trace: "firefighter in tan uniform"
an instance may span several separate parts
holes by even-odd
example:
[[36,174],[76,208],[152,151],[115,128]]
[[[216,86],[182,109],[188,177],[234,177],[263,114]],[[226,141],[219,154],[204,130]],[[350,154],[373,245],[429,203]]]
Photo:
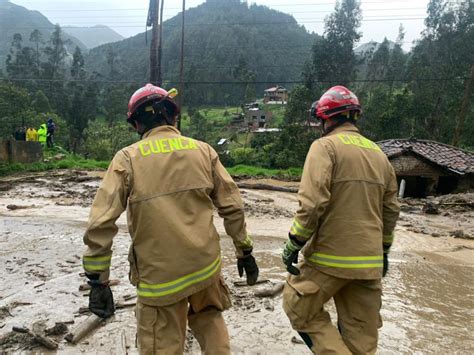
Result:
[[[299,207],[289,233],[289,238],[283,252],[283,260],[290,274],[283,295],[283,307],[292,325],[313,352],[319,354],[375,354],[377,347],[378,329],[381,325],[379,312],[381,307],[381,279],[389,268],[387,255],[393,240],[393,233],[399,213],[399,205],[397,199],[397,184],[394,170],[385,155],[377,145],[361,135],[355,125],[362,111],[357,97],[345,87],[337,86],[327,91],[312,107],[312,115],[321,120],[323,137],[315,141],[308,152],[298,195]],[[333,297],[338,316],[338,329],[332,325],[330,317],[324,306]],[[298,268],[292,264],[297,262],[299,250],[305,258]]]
[[142,137],[140,141],[121,150],[115,155],[93,202],[84,241],[88,247],[83,258],[84,268],[92,286],[89,304],[91,311],[104,318],[114,313],[113,298],[108,283],[112,254],[112,240],[118,230],[115,221],[126,210],[131,243],[128,260],[130,264],[130,282],[137,287],[138,299],[136,311],[138,346],[141,354],[183,354],[187,322],[205,354],[230,354],[229,337],[221,312],[231,306],[229,291],[221,275],[221,257],[219,237],[213,223],[213,206],[217,208],[219,215],[223,218],[226,231],[233,239],[236,250],[238,269],[241,277],[245,271],[248,285],[257,283],[258,267],[252,254],[253,242],[247,234],[242,201],[237,186],[221,164],[216,153],[208,144],[182,136],[174,126],[179,109],[172,98],[177,93],[148,84],[133,94],[129,103],[128,121]]

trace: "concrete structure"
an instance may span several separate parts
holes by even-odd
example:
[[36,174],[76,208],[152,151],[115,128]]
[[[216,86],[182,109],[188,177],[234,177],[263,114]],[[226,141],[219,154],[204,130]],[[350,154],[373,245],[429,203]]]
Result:
[[247,126],[255,129],[258,128],[266,128],[268,124],[269,124],[272,118],[272,113],[266,111],[256,107],[248,109],[245,113],[245,122]]
[[264,91],[264,102],[265,104],[270,103],[287,103],[288,101],[288,90],[281,86],[275,86]]
[[5,163],[31,163],[38,162],[42,161],[43,157],[43,152],[42,147],[40,143],[36,142],[17,141],[12,139],[0,141],[0,162]]
[[424,197],[428,195],[464,192],[470,189],[474,188],[474,153],[451,146],[432,141],[411,139],[395,139],[378,142],[377,143],[388,157],[395,169],[399,185],[402,179],[406,181],[405,197]]

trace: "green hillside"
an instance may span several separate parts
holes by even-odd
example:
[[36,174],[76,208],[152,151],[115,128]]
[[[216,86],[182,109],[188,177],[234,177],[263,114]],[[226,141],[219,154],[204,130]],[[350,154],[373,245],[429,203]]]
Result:
[[[20,33],[25,44],[31,46],[35,45],[29,41],[30,35],[37,28],[42,34],[43,40],[47,41],[55,26],[43,15],[37,11],[31,11],[21,6],[16,5],[8,0],[0,0],[0,69],[4,68],[6,57],[10,49],[14,34]],[[82,50],[86,50],[85,45],[76,38],[70,35],[64,34],[64,39],[69,40],[68,47],[69,52],[72,53],[75,47],[79,46]]]
[[[300,79],[302,67],[309,54],[316,35],[308,33],[304,27],[299,25],[292,16],[276,11],[264,6],[253,5],[249,6],[237,1],[222,0],[208,2],[186,11],[185,55],[186,81],[202,83],[187,85],[187,98],[192,97],[194,101],[190,104],[240,104],[246,91],[249,96],[261,96],[264,88],[271,85]],[[148,79],[149,46],[152,34],[147,34],[148,44],[143,33],[136,36],[116,43],[104,45],[91,50],[86,62],[89,70],[97,72],[110,80],[126,80],[142,82]],[[164,23],[163,36],[163,76],[168,85],[176,85],[179,79],[179,68],[181,25],[181,13]],[[231,84],[236,81],[256,82],[260,85]],[[220,85],[211,85],[207,82],[227,82]]]
[[65,33],[69,34],[79,39],[88,49],[92,48],[108,43],[119,41],[123,39],[123,36],[122,36],[110,28],[106,26],[101,25],[97,25],[92,27],[78,27],[68,26],[62,27]]

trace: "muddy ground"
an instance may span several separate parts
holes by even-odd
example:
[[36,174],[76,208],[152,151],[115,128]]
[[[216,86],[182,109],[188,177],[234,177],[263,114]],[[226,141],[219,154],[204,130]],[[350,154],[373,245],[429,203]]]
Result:
[[[0,264],[4,267],[0,276],[0,352],[14,353],[45,352],[27,335],[10,332],[13,326],[26,326],[49,330],[49,334],[60,342],[58,353],[137,353],[135,346],[135,322],[132,307],[122,308],[95,333],[74,346],[62,340],[65,327],[72,329],[88,315],[79,313],[79,308],[87,306],[87,291],[79,291],[79,285],[84,283],[80,257],[83,250],[82,235],[87,222],[88,210],[100,180],[101,173],[74,171],[53,171],[53,172],[14,176],[0,179]],[[474,314],[474,243],[473,194],[463,194],[423,200],[404,199],[402,216],[396,231],[396,240],[392,249],[390,274],[385,278],[382,315],[385,322],[380,334],[380,354],[474,354],[473,326]],[[309,353],[305,346],[291,341],[294,335],[281,308],[281,295],[271,299],[254,297],[253,292],[284,280],[286,274],[280,260],[280,252],[297,205],[296,195],[292,193],[246,189],[242,191],[246,205],[248,229],[255,238],[255,254],[261,269],[261,277],[271,282],[255,287],[238,287],[233,284],[238,280],[230,237],[225,236],[221,220],[216,216],[216,224],[221,234],[224,266],[223,273],[232,291],[234,307],[225,313],[234,353],[257,354],[294,354]],[[121,280],[113,289],[116,300],[129,299],[127,303],[133,303],[134,288],[128,284],[127,254],[129,242],[125,219],[123,215],[119,220],[120,231],[114,242],[111,278]],[[264,180],[257,183],[296,188],[297,183]],[[187,346],[189,353],[199,353],[197,342],[190,337]]]

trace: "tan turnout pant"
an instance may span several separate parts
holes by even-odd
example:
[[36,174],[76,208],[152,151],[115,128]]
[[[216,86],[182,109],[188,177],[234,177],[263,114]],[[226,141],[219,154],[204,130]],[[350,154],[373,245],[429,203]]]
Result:
[[[294,329],[299,332],[305,342],[315,354],[375,354],[377,349],[378,329],[381,325],[380,313],[382,288],[380,279],[376,280],[353,280],[337,278],[323,273],[306,265],[301,265],[301,275],[297,276],[292,275],[288,278],[283,295],[283,307]],[[332,324],[329,313],[323,307],[331,298],[334,298],[338,316],[338,323],[340,331]]]
[[136,307],[137,327],[137,339],[139,351],[141,355],[160,354],[183,354],[186,335],[187,321],[193,334],[199,343],[204,354],[230,354],[229,334],[221,312],[231,307],[229,290],[221,278],[215,284],[172,305],[159,307],[151,306],[138,302]]

